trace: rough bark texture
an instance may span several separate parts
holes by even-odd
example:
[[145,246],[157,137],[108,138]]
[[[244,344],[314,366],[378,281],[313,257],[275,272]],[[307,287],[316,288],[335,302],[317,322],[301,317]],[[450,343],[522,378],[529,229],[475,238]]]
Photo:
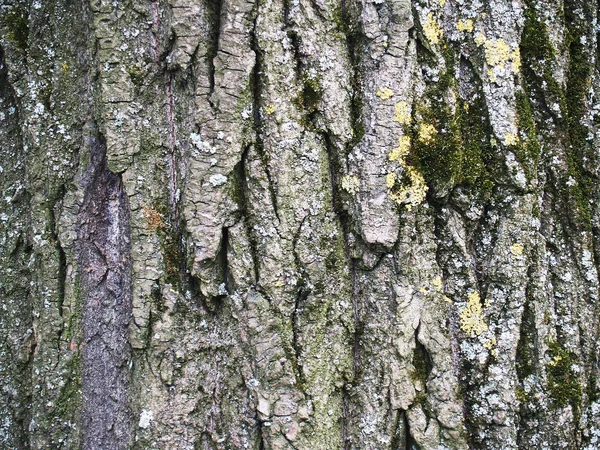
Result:
[[95,0],[3,0],[0,13],[0,447],[8,449],[597,449],[600,445],[599,352],[600,182],[599,90],[597,0]]

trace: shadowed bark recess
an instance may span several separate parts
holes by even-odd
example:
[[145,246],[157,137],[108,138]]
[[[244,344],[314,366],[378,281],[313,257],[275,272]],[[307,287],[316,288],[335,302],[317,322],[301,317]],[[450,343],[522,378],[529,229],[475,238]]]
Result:
[[7,449],[110,449],[397,450],[596,449],[600,440],[599,360],[600,162],[600,79],[598,69],[597,0],[461,0],[91,0],[87,2],[6,0],[0,6],[0,445]]
[[104,448],[123,449],[130,448],[132,433],[132,419],[128,404],[128,384],[132,360],[128,338],[132,304],[131,299],[131,278],[129,204],[120,177],[111,173],[106,166],[106,147],[102,138],[90,137],[92,141],[90,146],[89,165],[81,180],[85,192],[78,223],[78,250],[82,298],[82,324],[83,334],[81,363],[83,448],[96,449]]

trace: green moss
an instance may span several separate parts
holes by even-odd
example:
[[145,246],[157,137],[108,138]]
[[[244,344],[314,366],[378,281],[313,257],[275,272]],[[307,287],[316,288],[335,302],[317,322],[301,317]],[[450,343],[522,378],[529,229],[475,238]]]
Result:
[[[568,0],[565,4],[566,41],[570,58],[566,92],[553,76],[557,51],[551,43],[547,25],[540,20],[535,9],[536,1],[526,0],[525,23],[520,45],[525,83],[525,96],[536,104],[536,113],[545,121],[552,119],[556,125],[558,136],[554,134],[549,139],[560,139],[565,149],[568,167],[568,177],[577,182],[561,189],[561,194],[573,213],[568,216],[578,226],[585,229],[590,229],[591,211],[589,200],[592,194],[594,182],[593,178],[585,168],[585,160],[593,161],[593,149],[586,139],[589,130],[581,123],[587,108],[585,98],[590,87],[592,70],[590,50],[582,43],[582,37],[587,35],[590,40],[593,33],[592,25],[587,21],[580,19],[576,10],[591,6]],[[530,144],[526,152],[540,152]],[[554,111],[553,104],[559,104],[559,115]],[[525,117],[529,123],[528,112],[521,109]],[[517,99],[519,105],[523,106],[524,100]],[[585,17],[592,17],[590,11]]]
[[[494,185],[486,166],[486,155],[491,154],[491,146],[489,138],[491,132],[482,96],[478,95],[470,103],[457,97],[454,109],[447,99],[457,91],[457,80],[455,74],[455,53],[446,43],[442,47],[446,66],[446,70],[426,92],[422,101],[414,107],[415,115],[414,126],[408,131],[411,135],[412,149],[408,162],[418,167],[430,188],[434,191],[445,186],[461,184],[476,185],[485,197]],[[419,139],[420,124],[433,125],[437,132],[431,141],[424,142]],[[430,61],[431,55],[423,48],[423,59],[420,63],[437,65],[437,61]]]
[[521,403],[527,403],[531,401],[531,394],[525,391],[521,386],[517,386],[515,394],[516,394],[516,399]]
[[26,9],[20,5],[16,5],[5,11],[2,21],[2,25],[6,30],[6,38],[15,45],[15,47],[24,52],[27,51],[29,30],[28,25],[28,13]]
[[133,84],[138,87],[142,86],[147,75],[147,71],[143,67],[137,66],[131,66],[127,68],[128,74]]
[[580,225],[587,229],[591,229],[591,211],[590,200],[593,196],[595,181],[593,176],[585,169],[586,161],[595,161],[594,149],[587,140],[589,130],[582,122],[587,110],[586,96],[590,89],[593,66],[590,61],[593,57],[593,51],[582,43],[585,36],[591,42],[594,31],[592,23],[579,17],[582,8],[586,17],[593,17],[593,12],[590,4],[568,1],[565,4],[565,22],[567,26],[567,34],[566,39],[570,55],[568,79],[566,93],[567,127],[568,133],[567,159],[569,166],[569,175],[574,178],[577,183],[568,189],[569,198],[581,220]]
[[575,412],[579,411],[582,399],[582,387],[574,370],[573,366],[575,359],[575,355],[567,350],[555,341],[548,342],[551,360],[546,366],[547,376],[547,387],[554,406],[560,408],[570,404]]
[[519,90],[516,94],[517,121],[519,130],[524,137],[522,141],[514,147],[514,152],[518,160],[521,164],[529,181],[535,177],[540,155],[541,149],[536,133],[536,126],[533,117],[530,102],[526,93]]
[[310,115],[316,112],[321,101],[323,91],[321,86],[319,80],[313,77],[306,76],[302,76],[302,90],[300,95],[294,100],[297,105],[305,114]]
[[413,354],[412,364],[414,369],[410,374],[412,380],[421,382],[423,387],[425,387],[428,378],[431,370],[431,363],[430,358],[425,348],[422,344],[417,341]]
[[67,319],[65,330],[65,341],[69,342],[73,340],[76,342],[80,342],[81,334],[81,324],[82,310],[83,294],[81,288],[80,280],[77,279],[73,288],[73,295],[71,311]]
[[539,20],[535,7],[535,2],[528,0],[526,3],[524,27],[520,44],[520,51],[523,64],[523,71],[526,81],[526,93],[533,96],[542,103],[558,103],[562,113],[566,112],[566,100],[563,90],[553,75],[553,67],[556,51],[550,40],[547,25]]

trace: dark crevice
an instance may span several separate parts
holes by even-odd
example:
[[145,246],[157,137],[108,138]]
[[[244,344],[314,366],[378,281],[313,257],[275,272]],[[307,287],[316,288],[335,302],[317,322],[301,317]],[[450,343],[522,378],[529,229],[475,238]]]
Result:
[[261,53],[256,34],[256,19],[255,17],[253,28],[251,32],[251,48],[255,54],[255,64],[250,77],[250,82],[253,89],[253,112],[255,136],[255,148],[261,159],[268,183],[269,192],[275,215],[280,224],[280,220],[278,210],[278,205],[276,193],[276,187],[270,172],[268,157],[264,149],[264,144],[262,136],[262,121],[260,113],[260,106],[262,103],[262,94],[261,71],[262,64]]
[[219,253],[217,257],[218,262],[220,267],[220,271],[224,286],[227,293],[232,292],[231,287],[231,277],[228,260],[229,240],[229,232],[227,227],[223,227]]
[[266,449],[263,434],[263,423],[257,416],[256,420],[258,433],[257,433],[259,440],[259,450],[264,450]]
[[167,114],[169,133],[169,153],[168,157],[169,177],[169,211],[172,223],[177,233],[179,232],[179,226],[177,198],[177,191],[178,191],[176,147],[177,143],[176,136],[175,113],[175,98],[173,90],[174,77],[172,71],[165,74],[167,78],[166,82],[167,108]]
[[250,251],[253,265],[254,281],[256,284],[259,279],[259,262],[256,238],[252,230],[252,223],[248,206],[248,194],[249,190],[247,176],[246,167],[250,146],[249,146],[244,149],[239,163],[235,166],[234,171],[237,181],[237,201],[240,214],[244,219],[245,230],[247,239],[250,247]]
[[404,433],[405,439],[404,448],[407,450],[420,450],[420,447],[414,439],[411,434],[407,414],[408,413],[404,412],[402,414],[403,419]]
[[298,323],[303,311],[303,305],[306,301],[311,293],[303,269],[301,261],[296,249],[301,231],[306,219],[306,216],[300,224],[297,231],[293,237],[292,247],[296,272],[299,274],[300,279],[298,283],[294,307],[294,311],[292,315],[292,343],[294,354],[294,364],[299,387],[302,389],[306,384],[301,366],[302,357],[302,353],[299,333],[300,327]]
[[132,298],[129,217],[129,207],[127,195],[123,191],[120,177],[110,172],[107,166],[105,140],[101,137],[91,135],[90,164],[81,179],[85,194],[78,218],[77,250],[80,282],[83,294],[82,316],[83,342],[81,377],[83,401],[82,420],[83,448],[126,448],[133,430],[127,397],[131,353],[128,328],[132,310]]
[[57,281],[58,313],[61,318],[63,314],[63,307],[65,298],[66,276],[66,255],[59,238],[55,209],[60,201],[63,199],[66,192],[65,186],[61,185],[54,196],[54,199],[49,202],[48,209],[48,223],[50,238],[54,245],[58,256],[58,277]]
[[413,358],[412,363],[414,367],[416,372],[416,376],[423,382],[423,389],[426,391],[427,384],[426,386],[427,381],[430,377],[433,366],[432,360],[430,355],[425,346],[420,342],[418,338],[419,331],[420,325],[415,332],[415,347],[413,353]]
[[214,92],[215,86],[215,59],[217,56],[219,49],[219,44],[221,29],[221,18],[223,6],[223,0],[212,0],[208,2],[209,8],[209,23],[211,24],[210,37],[210,42],[207,55],[207,59],[209,68],[209,96],[208,94],[209,103],[214,107],[209,99]]

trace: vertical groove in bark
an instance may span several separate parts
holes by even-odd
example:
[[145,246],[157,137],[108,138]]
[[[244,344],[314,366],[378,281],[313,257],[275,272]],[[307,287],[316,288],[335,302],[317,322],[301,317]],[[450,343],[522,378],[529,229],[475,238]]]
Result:
[[0,44],[0,113],[4,119],[0,128],[0,189],[2,195],[0,202],[0,211],[4,215],[0,227],[0,265],[2,272],[0,283],[0,294],[2,306],[0,312],[0,384],[2,388],[0,395],[0,408],[2,416],[0,422],[0,444],[7,448],[30,449],[29,426],[31,418],[31,371],[36,344],[32,329],[32,305],[30,281],[31,271],[28,266],[32,253],[31,245],[27,234],[29,214],[29,195],[22,191],[21,183],[25,180],[27,167],[20,126],[19,109],[14,89],[9,80],[9,69],[4,47]]
[[119,176],[112,174],[106,167],[106,146],[101,138],[90,137],[93,141],[90,148],[90,165],[84,176],[85,195],[79,222],[79,263],[82,288],[84,293],[82,326],[84,343],[82,357],[83,435],[83,446],[87,449],[97,449],[106,448],[123,449],[129,448],[132,436],[132,422],[128,402],[128,383],[131,359],[128,329],[131,313],[131,281],[129,219],[129,206]]

